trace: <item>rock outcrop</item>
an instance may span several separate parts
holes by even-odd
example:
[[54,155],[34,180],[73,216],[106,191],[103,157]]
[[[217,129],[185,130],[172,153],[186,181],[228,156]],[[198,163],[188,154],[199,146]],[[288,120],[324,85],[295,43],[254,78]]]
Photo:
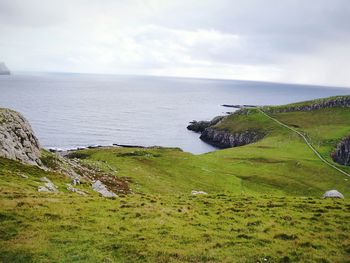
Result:
[[189,123],[191,124],[187,126],[187,129],[196,132],[202,132],[207,128],[214,125],[218,124],[221,120],[223,120],[225,116],[218,116],[209,121],[193,121]]
[[337,146],[336,150],[333,152],[332,157],[334,161],[342,165],[345,165],[350,166],[350,136],[348,136],[348,137],[342,140]]
[[199,138],[208,143],[219,148],[227,148],[241,146],[255,142],[263,138],[265,135],[264,133],[252,130],[248,130],[240,132],[232,133],[224,130],[220,130],[213,128],[209,127],[204,130]]
[[38,140],[34,134],[32,129],[28,121],[19,113],[12,110],[0,108],[0,156],[10,159],[21,161],[21,162],[33,165],[41,165],[40,154],[40,145]]
[[10,75],[10,71],[9,70],[6,66],[5,63],[1,62],[0,63],[0,75]]
[[98,180],[92,184],[92,189],[97,192],[102,196],[108,198],[113,198],[118,196],[113,192],[108,190],[106,186],[100,181]]

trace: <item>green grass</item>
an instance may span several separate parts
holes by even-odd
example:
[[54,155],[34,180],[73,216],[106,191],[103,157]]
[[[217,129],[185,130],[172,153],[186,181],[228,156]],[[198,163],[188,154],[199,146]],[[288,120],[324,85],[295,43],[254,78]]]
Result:
[[349,218],[350,202],[341,200],[322,200],[318,198],[262,195],[258,196],[225,194],[211,194],[207,196],[190,196],[189,193],[168,195],[158,194],[137,194],[122,196],[113,201],[97,197],[90,191],[89,196],[83,197],[63,191],[63,185],[59,185],[61,192],[56,194],[36,193],[37,178],[47,176],[57,184],[64,179],[35,169],[28,171],[28,167],[19,165],[13,161],[1,160],[6,167],[15,166],[17,172],[24,172],[30,177],[26,179],[14,174],[1,177],[0,244],[0,259],[4,262],[258,262],[345,262],[350,255],[349,235],[350,231]]
[[[322,163],[297,135],[273,122],[253,108],[248,115],[232,115],[215,127],[233,132],[249,129],[265,131],[265,139],[253,144],[195,156],[175,148],[108,148],[77,151],[70,157],[79,158],[82,163],[99,168],[119,177],[127,177],[134,194],[120,196],[115,200],[104,199],[92,191],[88,182],[77,187],[87,192],[87,197],[66,191],[67,178],[60,174],[0,158],[0,261],[5,262],[350,262],[350,227],[348,223],[350,218],[350,179]],[[339,140],[350,133],[350,108],[334,108],[304,112],[275,113],[273,117],[305,133],[316,148],[331,162],[330,155]],[[59,193],[38,193],[37,189],[43,176],[49,177],[59,188]],[[346,200],[324,200],[320,198],[325,191],[335,188],[345,195]],[[53,168],[56,164],[51,153],[43,152],[43,162]],[[191,190],[207,191],[207,196],[190,196]],[[338,166],[349,172],[349,167]]]
[[214,126],[217,129],[221,130],[225,130],[233,133],[240,132],[248,130],[252,130],[268,134],[276,130],[280,130],[274,123],[270,121],[270,119],[260,114],[257,109],[246,109],[239,111],[243,114],[232,114],[225,118],[225,120],[221,122]]

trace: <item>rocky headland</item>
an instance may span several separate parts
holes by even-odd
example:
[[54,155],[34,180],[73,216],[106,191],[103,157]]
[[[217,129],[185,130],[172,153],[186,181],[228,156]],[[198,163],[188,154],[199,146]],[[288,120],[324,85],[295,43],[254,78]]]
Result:
[[195,121],[195,120],[191,122],[190,123],[187,127],[187,129],[196,132],[202,132],[207,128],[215,125],[221,121],[226,117],[224,116],[218,116],[209,121]]
[[[187,127],[187,129],[196,132],[201,133],[200,139],[207,143],[219,148],[228,148],[246,145],[251,143],[256,142],[264,137],[265,133],[261,131],[249,129],[236,132],[218,128],[217,125],[219,124],[227,118],[227,116],[218,116],[209,121],[192,121]],[[243,108],[231,114],[233,115],[248,115],[250,110]]]

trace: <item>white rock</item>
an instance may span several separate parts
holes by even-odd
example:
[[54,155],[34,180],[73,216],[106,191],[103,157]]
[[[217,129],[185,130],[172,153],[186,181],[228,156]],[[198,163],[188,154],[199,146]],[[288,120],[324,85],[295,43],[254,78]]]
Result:
[[335,190],[331,190],[326,192],[325,192],[323,196],[321,197],[324,198],[339,198],[344,199],[343,193],[342,195],[339,191]]
[[101,181],[98,180],[92,184],[92,189],[97,192],[101,194],[104,197],[110,198],[115,197],[117,197],[117,195],[111,191],[110,192],[107,188]]
[[45,182],[44,186],[40,186],[38,190],[40,192],[57,192],[58,190],[56,186],[47,178],[46,177],[42,177],[40,180],[43,182]]
[[192,190],[191,193],[191,195],[206,195],[209,194],[203,191],[200,191]]

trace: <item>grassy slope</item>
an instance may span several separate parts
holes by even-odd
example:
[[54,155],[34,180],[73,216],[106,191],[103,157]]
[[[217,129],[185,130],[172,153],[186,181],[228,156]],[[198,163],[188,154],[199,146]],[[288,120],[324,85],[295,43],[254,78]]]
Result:
[[[113,200],[100,199],[85,185],[79,186],[90,194],[85,198],[68,192],[64,189],[67,179],[57,174],[44,172],[36,168],[26,166],[0,158],[0,194],[1,198],[0,219],[0,259],[6,262],[65,262],[69,261],[110,262],[258,262],[346,262],[350,255],[349,201],[320,200],[319,196],[326,190],[335,188],[350,197],[350,187],[347,178],[321,163],[307,147],[299,137],[272,122],[253,109],[251,114],[245,117],[230,116],[220,127],[234,131],[246,128],[264,128],[269,135],[258,143],[196,156],[173,149],[139,149],[125,148],[105,150],[98,149],[82,151],[88,158],[81,160],[107,170],[111,167],[117,170],[117,175],[131,177],[134,194]],[[307,133],[323,155],[328,157],[339,139],[350,133],[350,109],[331,109],[308,112],[275,113],[274,117]],[[59,186],[61,192],[57,194],[38,194],[36,190],[42,176],[46,176]],[[193,197],[189,194],[192,189],[208,191],[209,195]],[[21,178],[20,173],[28,175],[28,179]]]
[[[268,134],[262,141],[242,147],[234,148],[203,155],[208,161],[213,160],[226,160],[220,168],[231,165],[231,173],[243,179],[246,189],[273,193],[277,191],[295,195],[313,195],[318,196],[328,189],[335,188],[349,196],[350,192],[350,187],[347,177],[327,166],[320,161],[305,144],[299,136],[269,120],[259,112],[251,110],[250,123],[246,125],[252,127],[255,122],[257,127],[264,127]],[[327,159],[331,161],[330,154],[335,149],[336,145],[342,138],[350,133],[350,108],[334,108],[303,112],[274,113],[273,117],[306,133],[314,145]],[[239,131],[245,126],[241,123],[242,115],[237,116],[232,115],[226,122],[217,126],[218,129],[228,129],[232,131]],[[349,167],[341,167],[345,170],[350,171]]]
[[[137,194],[119,197],[115,200],[108,200],[100,198],[83,186],[89,192],[89,196],[83,197],[65,192],[63,188],[65,179],[56,174],[47,173],[35,168],[30,168],[9,160],[0,159],[1,208],[0,213],[0,259],[4,262],[258,262],[345,262],[350,252],[349,234],[350,228],[348,223],[350,205],[348,201],[321,200],[317,198],[259,196],[220,194],[192,197],[188,193],[171,195],[153,194]],[[37,193],[36,189],[40,176],[47,176],[59,185],[61,192],[56,194]],[[28,179],[22,178],[19,173],[27,174]]]

